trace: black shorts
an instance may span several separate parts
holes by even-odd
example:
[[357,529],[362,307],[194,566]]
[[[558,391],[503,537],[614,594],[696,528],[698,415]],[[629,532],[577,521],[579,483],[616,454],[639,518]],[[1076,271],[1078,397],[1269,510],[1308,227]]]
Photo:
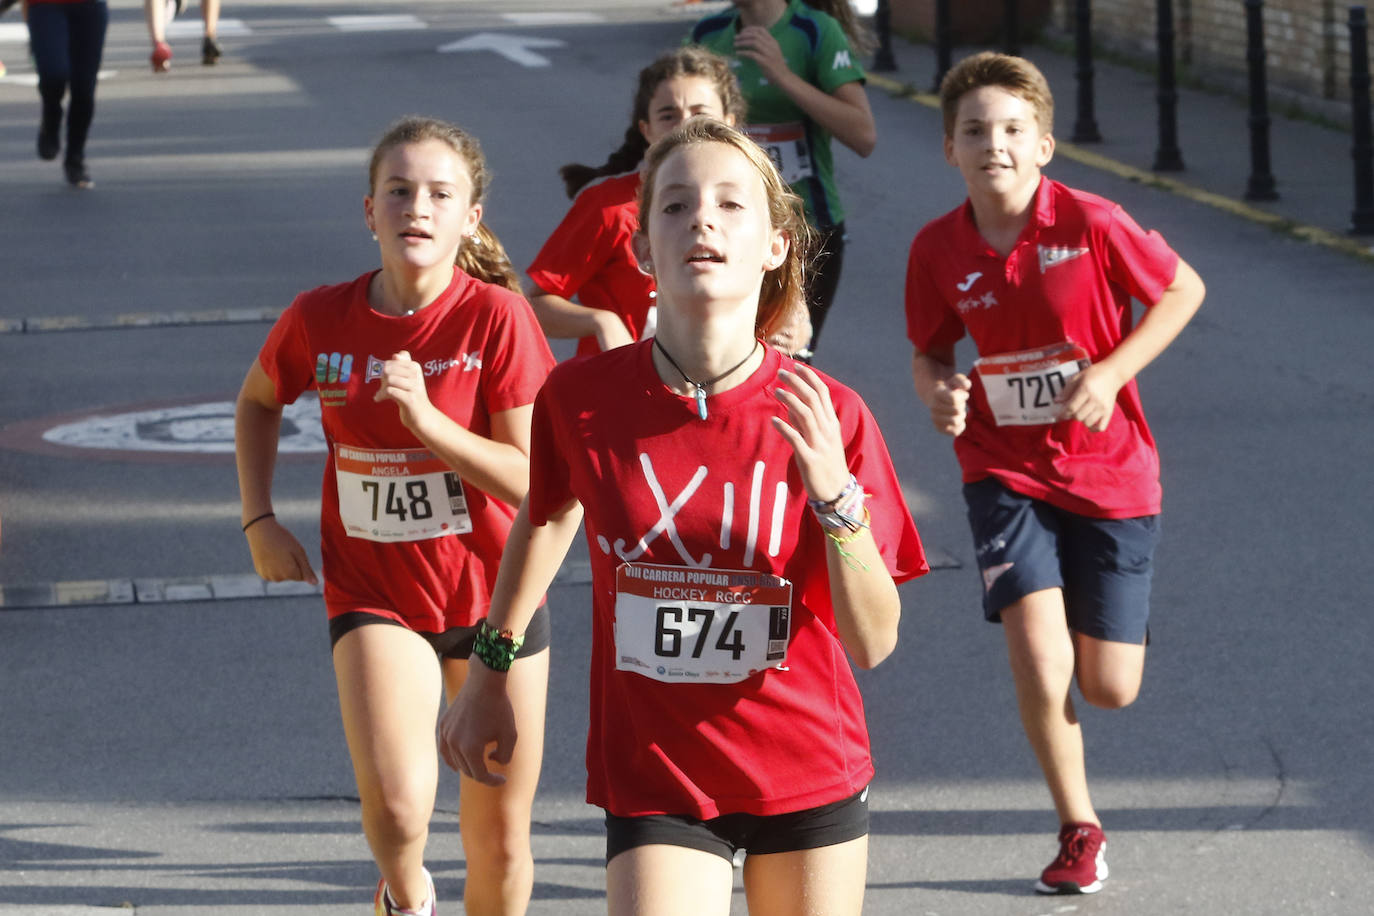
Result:
[[869,831],[868,786],[858,793],[840,801],[796,812],[767,816],[740,813],[723,815],[706,821],[678,815],[649,815],[637,817],[619,817],[607,812],[605,817],[607,830],[606,859],[608,863],[620,853],[645,845],[668,845],[704,851],[731,861],[739,848],[760,855],[819,848],[850,841],[867,835]]
[[963,487],[977,558],[984,582],[984,612],[987,620],[1000,623],[1002,610],[1030,593],[1061,587],[1069,626],[1073,631],[1102,640],[1135,644],[1146,641],[1153,559],[1160,532],[1159,515],[1111,520],[1079,515],[1011,490],[991,476]]
[[[476,637],[477,625],[451,628],[440,633],[416,632],[430,643],[439,657],[465,659],[470,657]],[[549,647],[551,638],[551,627],[547,605],[541,605],[531,619],[525,633],[525,640],[515,657],[522,658],[533,655]],[[404,627],[399,621],[376,614],[359,611],[345,613],[331,619],[328,623],[332,648],[346,633],[365,625],[382,624]]]

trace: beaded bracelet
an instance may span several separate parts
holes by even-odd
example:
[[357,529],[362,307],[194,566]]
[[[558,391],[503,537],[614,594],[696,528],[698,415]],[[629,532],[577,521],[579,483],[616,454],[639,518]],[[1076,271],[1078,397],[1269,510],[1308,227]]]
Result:
[[525,639],[523,635],[517,636],[510,630],[497,630],[484,619],[478,623],[472,654],[493,670],[499,672],[508,672]]
[[848,496],[852,495],[859,487],[856,477],[851,473],[840,494],[833,499],[826,501],[808,499],[808,505],[819,514],[831,512]]

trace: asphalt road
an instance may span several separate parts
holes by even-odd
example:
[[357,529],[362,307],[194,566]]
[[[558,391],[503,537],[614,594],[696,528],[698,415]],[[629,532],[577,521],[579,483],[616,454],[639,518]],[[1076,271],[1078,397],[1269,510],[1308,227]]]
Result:
[[[68,916],[128,905],[141,914],[363,913],[374,882],[339,726],[321,604],[316,596],[225,598],[249,578],[224,411],[277,310],[298,290],[359,275],[376,261],[361,215],[367,150],[392,118],[411,111],[451,118],[480,135],[497,174],[487,213],[518,265],[526,265],[567,206],[555,169],[566,161],[600,162],[624,130],[635,71],[682,35],[693,12],[643,0],[558,4],[561,24],[541,2],[230,3],[221,66],[200,68],[194,26],[176,39],[172,74],[152,76],[137,7],[118,0],[88,155],[97,189],[77,194],[32,153],[38,106],[10,14],[0,29],[0,249],[0,584],[0,916]],[[937,113],[870,86],[881,142],[871,159],[837,155],[850,220],[844,279],[817,363],[863,393],[884,428],[926,544],[946,566],[905,587],[901,646],[890,661],[862,677],[878,764],[867,912],[882,914],[1360,914],[1374,893],[1374,671],[1367,581],[1374,386],[1367,351],[1374,334],[1370,262],[1061,154],[1051,175],[1120,201],[1144,226],[1158,228],[1207,280],[1209,297],[1193,326],[1141,378],[1144,400],[1163,455],[1166,504],[1144,695],[1125,712],[1083,711],[1092,788],[1110,837],[1111,880],[1096,898],[1035,898],[1029,883],[1053,854],[1055,819],[1018,724],[999,631],[981,622],[954,457],[914,401],[900,302],[907,244],[918,227],[962,200],[960,178],[940,157]],[[588,596],[577,554],[553,594],[556,645],[547,756],[537,809],[535,912],[604,912],[600,813],[582,803]],[[1315,134],[1279,185],[1306,219],[1340,231],[1344,141]],[[1151,100],[1147,80],[1103,67],[1098,116],[1117,162],[1150,158],[1130,137]],[[284,457],[276,484],[278,512],[308,539],[318,513],[319,453]],[[442,901],[461,894],[454,780],[443,783],[430,851]],[[160,441],[160,452],[53,444],[42,437],[57,427],[132,416],[127,435]],[[1185,159],[1220,194],[1231,180],[1208,158],[1240,140],[1221,117],[1186,122]],[[899,44],[900,79],[924,87],[931,67],[928,49]],[[1067,108],[1072,64],[1046,54],[1043,63]],[[437,49],[485,33],[504,35],[503,51]],[[328,16],[408,15],[353,32]],[[110,582],[140,583],[124,601]]]

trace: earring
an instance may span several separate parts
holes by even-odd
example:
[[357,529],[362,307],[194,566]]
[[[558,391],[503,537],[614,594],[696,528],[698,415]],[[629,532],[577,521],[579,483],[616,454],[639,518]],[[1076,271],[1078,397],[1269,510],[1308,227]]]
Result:
[[377,235],[374,230],[371,234],[371,238],[374,242],[379,240]]
[[652,275],[653,267],[651,260],[645,259],[638,265],[641,272],[647,275]]

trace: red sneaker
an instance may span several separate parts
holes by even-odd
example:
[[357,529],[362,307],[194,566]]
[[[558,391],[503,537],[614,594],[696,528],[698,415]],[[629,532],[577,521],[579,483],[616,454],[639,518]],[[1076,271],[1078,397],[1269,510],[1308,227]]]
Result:
[[1043,872],[1035,887],[1036,892],[1044,894],[1089,894],[1098,892],[1108,875],[1108,868],[1105,859],[1106,836],[1098,825],[1089,823],[1070,823],[1062,826],[1059,833],[1060,851],[1057,857]]
[[154,72],[167,72],[170,68],[170,64],[172,56],[172,51],[169,45],[165,42],[156,42],[150,57],[150,62]]

